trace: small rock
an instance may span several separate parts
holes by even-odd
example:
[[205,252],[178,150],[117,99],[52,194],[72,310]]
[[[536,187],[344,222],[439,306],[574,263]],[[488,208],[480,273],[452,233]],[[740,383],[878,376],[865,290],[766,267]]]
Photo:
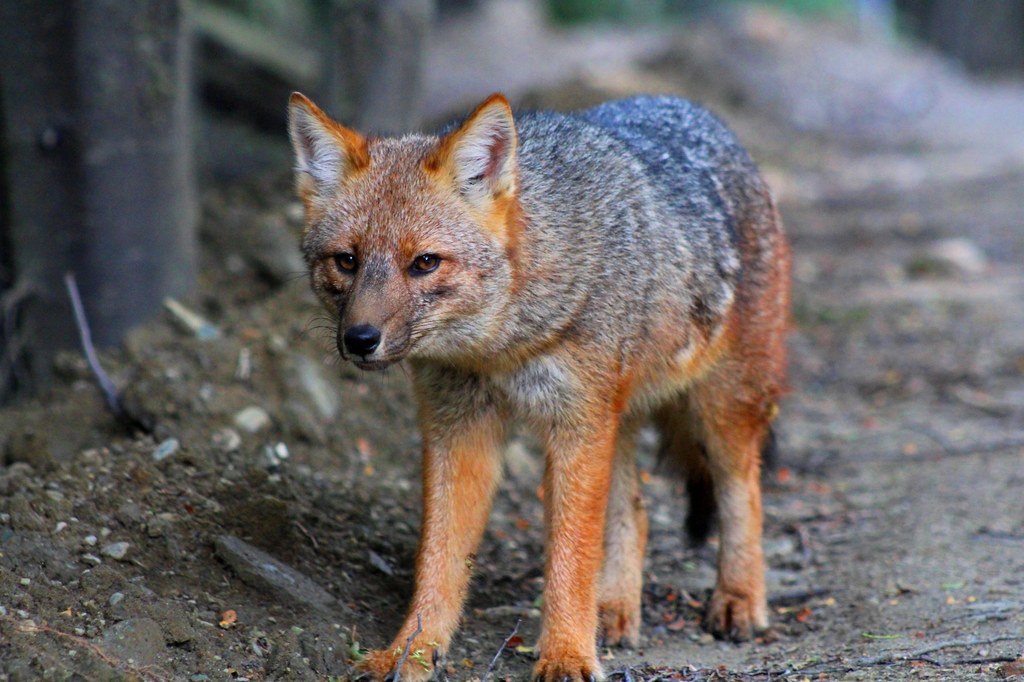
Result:
[[371,565],[379,570],[383,573],[389,576],[394,576],[394,569],[386,560],[373,550],[369,550],[369,560]]
[[212,444],[223,452],[228,453],[237,451],[240,447],[242,442],[241,437],[236,430],[229,427],[225,427],[214,433],[212,439]]
[[531,453],[524,442],[519,439],[512,439],[505,449],[505,460],[506,470],[511,478],[521,483],[530,482],[539,482],[542,474],[541,458]]
[[56,524],[54,531],[54,533],[59,533],[68,527],[68,522],[61,521]]
[[133,618],[118,623],[107,630],[103,637],[104,648],[117,658],[139,667],[152,666],[158,664],[165,649],[165,642],[159,624],[151,618]]
[[189,681],[192,682],[207,682],[210,678],[205,674],[197,673],[199,674],[194,674],[190,676]]
[[294,225],[301,226],[304,222],[305,214],[303,205],[298,202],[290,202],[285,209],[285,215],[287,220]]
[[242,581],[253,587],[274,593],[300,604],[327,611],[335,601],[334,597],[327,592],[310,578],[259,549],[233,536],[223,535],[215,539],[215,550],[218,556],[233,569]]
[[21,578],[19,582],[23,586],[27,586],[31,585],[31,579],[29,578]]
[[108,601],[109,605],[112,607],[117,605],[123,601],[125,597],[124,593],[118,592],[114,592],[110,597]]
[[150,519],[146,526],[147,536],[151,538],[156,538],[164,536],[177,520],[177,516],[172,513],[161,513]]
[[272,446],[268,445],[264,447],[264,465],[271,470],[276,470],[280,465],[282,461],[288,459],[290,453],[286,444],[282,442],[280,442]]
[[166,298],[164,302],[164,307],[171,315],[175,323],[185,331],[191,333],[200,340],[211,340],[221,337],[220,329],[172,298]]
[[98,565],[102,564],[102,559],[93,554],[89,553],[84,553],[81,558],[83,562],[94,565]]
[[304,356],[296,354],[294,357],[296,365],[296,381],[306,394],[322,419],[329,420],[335,418],[340,409],[340,402],[337,389],[323,376],[323,366]]
[[94,546],[97,544],[98,540],[96,536],[91,534],[84,537],[83,539],[83,543],[89,546]]
[[909,275],[920,277],[932,277],[967,276],[983,274],[988,269],[988,260],[983,251],[971,240],[964,238],[951,238],[934,241],[925,251],[920,253],[907,262],[905,268]]
[[109,544],[104,547],[101,552],[104,555],[117,560],[123,560],[131,544],[122,541]]
[[152,454],[153,459],[158,462],[166,459],[176,453],[180,449],[180,444],[177,438],[169,438],[159,444]]
[[234,423],[236,427],[248,433],[255,433],[269,427],[271,422],[270,416],[264,408],[257,406],[249,406],[238,412],[234,418]]
[[981,274],[988,268],[988,259],[978,245],[970,239],[959,237],[939,240],[933,243],[928,250],[929,254],[937,260],[947,263],[953,268],[965,274]]

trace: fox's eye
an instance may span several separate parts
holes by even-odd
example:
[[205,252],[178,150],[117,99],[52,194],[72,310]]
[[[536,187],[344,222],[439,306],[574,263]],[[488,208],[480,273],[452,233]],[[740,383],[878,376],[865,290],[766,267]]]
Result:
[[437,269],[442,259],[435,254],[426,253],[416,257],[411,268],[413,274],[426,274],[432,272]]
[[334,259],[335,265],[338,270],[345,273],[351,273],[355,271],[357,267],[357,261],[355,255],[350,253],[342,253],[335,256]]

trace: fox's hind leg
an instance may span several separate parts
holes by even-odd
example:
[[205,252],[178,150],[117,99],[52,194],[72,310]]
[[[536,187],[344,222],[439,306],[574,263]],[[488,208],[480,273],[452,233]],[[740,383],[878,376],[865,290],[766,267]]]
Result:
[[618,436],[606,517],[604,540],[604,559],[599,587],[599,612],[605,643],[609,645],[638,646],[641,619],[642,575],[648,527],[647,515],[642,496],[636,463],[635,440],[637,425],[623,423]]
[[762,393],[744,384],[741,369],[726,359],[690,391],[692,404],[700,421],[700,434],[707,453],[707,470],[712,481],[720,528],[717,583],[708,608],[706,626],[713,634],[737,640],[749,639],[755,631],[762,630],[768,626],[762,542],[762,514],[760,480],[761,451],[768,434],[771,412],[765,400],[756,396]]

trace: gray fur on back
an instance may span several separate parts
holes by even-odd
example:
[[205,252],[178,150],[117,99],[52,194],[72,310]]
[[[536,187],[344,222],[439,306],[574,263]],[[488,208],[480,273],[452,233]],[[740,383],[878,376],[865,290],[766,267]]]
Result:
[[642,97],[612,102],[574,114],[527,112],[516,116],[519,139],[519,196],[531,235],[521,256],[530,260],[530,271],[544,275],[530,281],[519,315],[526,324],[507,339],[512,343],[555,326],[570,327],[616,345],[625,356],[650,319],[662,317],[666,309],[686,310],[711,332],[719,326],[735,298],[741,274],[739,221],[751,202],[768,202],[753,164],[725,126],[704,108],[674,97]]

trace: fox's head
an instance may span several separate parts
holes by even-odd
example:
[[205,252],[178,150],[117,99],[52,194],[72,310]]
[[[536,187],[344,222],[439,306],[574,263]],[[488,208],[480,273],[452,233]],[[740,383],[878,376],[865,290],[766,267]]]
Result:
[[400,138],[367,138],[329,118],[307,98],[295,92],[289,105],[289,133],[294,150],[297,191],[305,207],[306,230],[302,245],[315,293],[338,320],[337,343],[340,354],[363,369],[380,369],[405,357],[452,358],[478,350],[491,333],[509,295],[518,220],[515,125],[507,99],[496,93],[479,105],[460,127],[442,137],[411,135]]

